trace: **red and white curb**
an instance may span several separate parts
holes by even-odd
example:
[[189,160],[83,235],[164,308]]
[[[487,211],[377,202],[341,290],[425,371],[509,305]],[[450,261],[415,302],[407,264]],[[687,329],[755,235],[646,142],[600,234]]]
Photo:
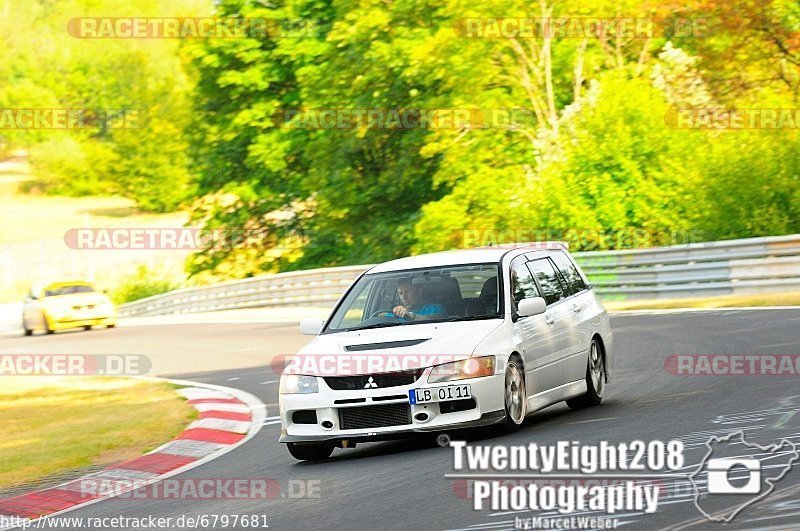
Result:
[[[54,487],[35,491],[0,500],[0,516],[34,519],[47,515],[54,515],[88,505],[132,491],[204,464],[236,448],[254,436],[263,427],[266,414],[266,406],[255,396],[240,390],[208,384],[181,380],[167,380],[172,383],[185,386],[178,390],[199,412],[199,419],[191,423],[178,437],[149,453]],[[100,492],[87,492],[86,485],[104,485]]]

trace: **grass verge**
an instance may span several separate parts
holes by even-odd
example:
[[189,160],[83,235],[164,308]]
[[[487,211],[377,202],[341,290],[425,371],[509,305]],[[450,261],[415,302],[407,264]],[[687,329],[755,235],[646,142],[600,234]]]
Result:
[[757,307],[770,306],[800,306],[800,292],[787,292],[783,293],[740,295],[730,295],[711,297],[699,297],[695,298],[642,300],[614,301],[603,301],[604,306],[610,311],[627,310],[662,309],[695,308]]
[[168,383],[125,378],[97,377],[23,377],[3,377],[0,386],[0,422],[4,435],[0,441],[0,489],[31,484],[67,471],[93,466],[101,466],[139,456],[174,438],[197,416],[196,410],[175,392],[175,386]]

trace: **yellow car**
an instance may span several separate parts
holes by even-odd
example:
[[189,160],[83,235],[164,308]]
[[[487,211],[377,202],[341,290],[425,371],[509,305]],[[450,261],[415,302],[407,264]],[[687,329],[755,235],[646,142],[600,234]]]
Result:
[[52,283],[39,288],[33,288],[23,304],[23,326],[25,335],[30,336],[35,330],[50,334],[58,330],[84,327],[87,331],[97,325],[104,325],[109,328],[116,326],[116,310],[110,299],[104,294],[95,290],[87,281],[69,281]]

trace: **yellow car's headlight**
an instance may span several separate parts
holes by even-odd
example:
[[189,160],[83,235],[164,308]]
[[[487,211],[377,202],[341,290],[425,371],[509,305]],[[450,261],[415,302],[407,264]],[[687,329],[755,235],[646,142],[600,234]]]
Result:
[[493,375],[495,371],[495,356],[484,356],[482,357],[474,357],[450,363],[434,366],[428,378],[428,383],[435,383],[488,376]]
[[299,375],[290,374],[288,375],[282,375],[280,379],[279,392],[281,394],[299,394],[318,393],[318,387],[317,378],[313,376]]

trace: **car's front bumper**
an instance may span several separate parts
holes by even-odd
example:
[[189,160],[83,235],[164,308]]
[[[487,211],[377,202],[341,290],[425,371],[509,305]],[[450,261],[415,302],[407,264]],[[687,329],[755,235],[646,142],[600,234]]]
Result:
[[[504,374],[498,374],[485,377],[433,384],[427,384],[428,370],[414,383],[409,385],[366,390],[334,391],[326,386],[323,378],[318,378],[320,389],[319,393],[280,395],[281,442],[319,442],[345,440],[356,442],[384,440],[412,436],[416,433],[436,432],[490,425],[501,421],[504,417],[503,391],[504,387]],[[475,405],[469,409],[454,411],[442,411],[440,405],[448,402],[410,405],[408,398],[408,390],[430,388],[469,382]],[[408,406],[408,423],[396,425],[348,429],[342,427],[341,409],[391,405],[399,409]],[[316,413],[316,422],[312,424],[302,424],[293,422],[293,413],[312,410]],[[417,414],[425,412],[429,419],[421,421],[415,418]],[[342,404],[341,401],[365,400],[363,402]],[[395,396],[399,398],[386,400],[386,396]],[[332,427],[322,427],[327,420]]]
[[63,330],[88,326],[107,326],[116,324],[116,317],[112,316],[94,317],[85,317],[75,316],[50,321],[52,330]]
[[478,420],[447,426],[416,428],[409,428],[377,433],[367,431],[361,434],[343,435],[294,436],[287,434],[283,428],[278,442],[284,443],[325,442],[335,442],[345,440],[352,443],[381,441],[413,437],[417,434],[474,428],[493,425],[503,421],[505,414],[504,410],[483,413]]

